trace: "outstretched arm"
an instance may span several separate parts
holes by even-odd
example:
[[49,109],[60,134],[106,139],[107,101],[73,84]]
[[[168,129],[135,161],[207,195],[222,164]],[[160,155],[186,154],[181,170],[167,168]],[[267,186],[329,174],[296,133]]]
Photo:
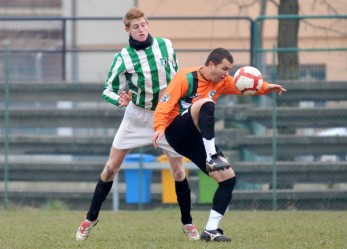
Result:
[[268,84],[266,87],[266,91],[269,92],[275,92],[279,94],[280,95],[283,93],[281,92],[286,92],[287,90],[280,85],[276,84]]

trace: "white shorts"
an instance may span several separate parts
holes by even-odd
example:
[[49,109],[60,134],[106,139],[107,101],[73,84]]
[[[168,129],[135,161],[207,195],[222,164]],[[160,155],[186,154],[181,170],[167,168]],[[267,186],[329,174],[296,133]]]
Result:
[[[154,135],[153,120],[154,111],[138,107],[131,102],[129,104],[126,108],[123,119],[115,136],[112,144],[115,148],[120,150],[127,149],[132,149],[149,145],[152,145],[152,136]],[[165,136],[158,141],[158,147],[161,148],[168,153],[169,156],[174,157],[182,157],[167,143]]]

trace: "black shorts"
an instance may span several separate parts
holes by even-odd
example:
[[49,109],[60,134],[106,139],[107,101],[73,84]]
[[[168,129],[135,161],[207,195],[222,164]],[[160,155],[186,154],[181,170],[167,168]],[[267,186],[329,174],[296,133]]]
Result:
[[[199,130],[195,126],[190,113],[190,107],[188,110],[177,116],[165,130],[165,136],[168,142],[173,149],[180,154],[188,158],[201,169],[204,173],[208,175],[208,173],[206,170],[206,153],[201,134]],[[217,147],[216,148],[217,152],[221,153]]]

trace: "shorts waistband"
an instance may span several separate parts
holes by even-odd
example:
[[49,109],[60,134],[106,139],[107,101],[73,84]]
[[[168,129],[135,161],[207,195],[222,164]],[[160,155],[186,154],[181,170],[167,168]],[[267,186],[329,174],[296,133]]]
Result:
[[131,110],[143,112],[150,114],[153,114],[154,112],[155,111],[151,110],[137,106],[132,102],[129,102],[128,106],[129,110]]

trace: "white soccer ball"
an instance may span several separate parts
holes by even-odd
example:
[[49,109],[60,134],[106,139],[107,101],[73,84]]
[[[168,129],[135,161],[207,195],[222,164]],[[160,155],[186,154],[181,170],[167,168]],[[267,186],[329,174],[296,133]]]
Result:
[[237,88],[243,95],[255,95],[262,86],[263,82],[263,77],[261,73],[257,68],[250,66],[244,66],[237,70],[235,74],[234,75],[234,81]]

